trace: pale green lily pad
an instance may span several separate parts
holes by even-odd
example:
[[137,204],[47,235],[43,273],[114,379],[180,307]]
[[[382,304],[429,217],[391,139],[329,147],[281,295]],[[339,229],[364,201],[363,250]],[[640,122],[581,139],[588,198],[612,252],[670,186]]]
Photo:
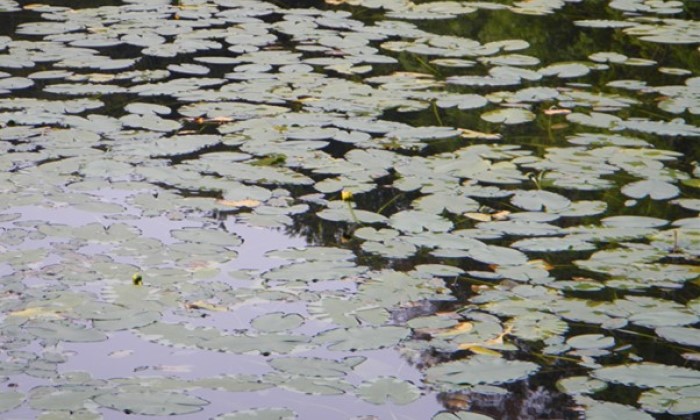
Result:
[[645,197],[649,197],[653,200],[664,200],[676,197],[680,192],[679,188],[674,185],[667,182],[656,180],[644,180],[628,184],[621,189],[621,192],[625,195],[632,198],[640,199]]
[[367,350],[378,349],[392,346],[397,344],[409,335],[411,329],[395,326],[379,326],[377,327],[367,327],[339,328],[323,332],[314,337],[314,342],[328,344],[328,349],[336,351],[361,350]]
[[209,402],[200,398],[180,393],[162,392],[158,392],[143,390],[139,392],[135,391],[118,392],[99,395],[93,399],[95,402],[104,407],[133,414],[146,415],[177,415],[193,413],[201,411]]
[[481,115],[481,118],[486,121],[493,123],[502,123],[508,125],[520,124],[532,121],[536,118],[536,115],[527,109],[517,108],[504,108],[485,113]]
[[[582,403],[586,408],[585,413],[586,419],[597,420],[607,420],[611,419],[630,420],[653,420],[653,417],[643,411],[630,406],[609,402],[601,402],[593,400],[589,398],[586,398]],[[579,400],[583,398],[582,396]]]
[[450,388],[457,388],[468,385],[489,384],[499,384],[511,382],[526,378],[538,370],[539,366],[531,362],[517,361],[510,361],[500,358],[489,356],[482,356],[476,355],[467,360],[462,360],[443,363],[427,369],[425,373],[426,381],[439,385],[444,385]]
[[316,215],[322,219],[336,222],[359,223],[384,223],[388,220],[385,216],[369,211],[352,209],[345,207],[339,207],[335,208],[331,208],[323,210]]
[[82,409],[90,399],[108,391],[101,391],[98,387],[86,385],[61,385],[52,387],[47,386],[33,388],[29,396],[29,406],[37,410],[47,410],[76,411]]
[[366,357],[349,357],[338,360],[334,360],[308,357],[295,357],[277,358],[270,361],[269,364],[275,369],[282,372],[294,375],[316,377],[334,378],[335,377],[344,377],[357,366],[365,361]]
[[517,316],[511,320],[508,324],[512,329],[511,334],[523,340],[534,341],[544,340],[550,337],[562,335],[568,331],[568,324],[559,317],[554,315],[539,312],[527,313]]
[[700,412],[700,386],[693,386],[689,387],[652,389],[644,392],[639,398],[638,403],[647,411],[660,414],[665,413],[677,416],[692,415]]
[[475,413],[468,412],[464,411],[460,411],[456,412],[441,412],[432,417],[432,420],[492,420],[493,418],[486,415]]
[[78,343],[83,342],[97,342],[107,340],[107,335],[96,329],[92,329],[77,325],[70,324],[62,322],[35,322],[31,325],[26,327],[27,331],[31,334],[43,339]]
[[192,385],[215,390],[223,390],[231,392],[249,392],[269,389],[275,385],[261,381],[260,376],[248,375],[225,375],[219,376],[194,380],[190,381]]
[[448,231],[452,226],[452,222],[440,216],[430,213],[412,210],[406,210],[392,215],[389,222],[392,227],[403,232],[418,233],[423,231],[440,232]]
[[697,328],[668,326],[669,327],[660,327],[655,330],[658,336],[671,342],[698,347],[700,347],[700,337]]
[[340,326],[352,327],[363,325],[384,325],[389,319],[390,315],[388,311],[373,299],[369,301],[362,299],[348,299],[327,296],[318,302],[313,302],[307,306],[309,313],[317,317],[322,320],[330,320]]
[[540,238],[522,239],[511,244],[511,246],[523,251],[536,252],[553,252],[576,251],[586,251],[596,249],[596,246],[592,243],[574,236],[559,238],[555,237],[549,238]]
[[486,264],[507,265],[521,265],[527,263],[528,259],[525,254],[517,250],[510,248],[502,247],[494,245],[482,245],[467,250],[468,256],[473,259]]
[[0,392],[0,413],[10,411],[20,406],[22,403],[25,397],[23,393],[15,391],[8,391],[6,392]]
[[173,237],[182,241],[219,246],[230,247],[235,247],[240,246],[243,242],[239,236],[233,233],[226,232],[222,230],[216,229],[196,228],[195,227],[172,231],[171,234]]
[[611,347],[615,345],[615,338],[608,336],[604,336],[600,334],[586,334],[571,337],[566,340],[567,344],[576,349],[603,349]]
[[591,394],[603,390],[607,388],[607,383],[596,379],[592,379],[586,376],[575,376],[573,377],[568,377],[557,381],[556,386],[561,392],[571,395]]
[[455,277],[460,275],[465,272],[461,268],[447,265],[439,264],[420,264],[415,267],[415,270],[419,273],[424,274],[432,276],[443,277]]
[[533,211],[559,211],[565,209],[571,205],[571,201],[567,198],[559,194],[541,190],[536,190],[534,191],[517,191],[511,200],[511,203],[526,210]]
[[383,377],[366,381],[359,385],[356,392],[359,398],[370,403],[379,405],[389,402],[398,405],[406,405],[411,403],[421,396],[421,391],[417,386],[410,382],[393,377]]
[[685,386],[695,386],[700,385],[700,371],[682,367],[652,363],[642,363],[620,366],[614,366],[601,368],[593,371],[591,376],[605,381],[644,388],[659,388]]
[[260,331],[267,332],[278,332],[290,330],[300,327],[304,323],[304,319],[300,314],[294,313],[289,313],[277,312],[259,316],[251,321],[251,326]]
[[311,282],[312,281],[338,280],[342,278],[359,275],[367,271],[366,267],[357,266],[353,261],[312,261],[286,265],[279,268],[268,271],[262,276],[269,281],[296,281],[298,280]]
[[243,410],[230,413],[225,413],[213,418],[217,420],[293,420],[298,418],[295,412],[289,409],[283,408],[261,408],[257,409]]
[[390,240],[392,239],[381,242],[367,241],[362,244],[361,247],[363,251],[380,255],[387,258],[407,258],[413,255],[418,249],[412,244],[399,240]]

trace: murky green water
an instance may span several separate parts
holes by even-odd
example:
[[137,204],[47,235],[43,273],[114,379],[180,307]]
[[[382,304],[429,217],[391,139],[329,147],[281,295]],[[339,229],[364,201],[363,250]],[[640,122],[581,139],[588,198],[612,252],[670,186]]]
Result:
[[700,127],[700,27],[698,2],[622,0],[598,1],[457,2],[192,0],[60,1],[32,4],[0,0],[0,194],[0,417],[5,418],[145,418],[155,415],[231,419],[355,419],[690,418],[700,410],[699,338],[700,171],[698,167]]

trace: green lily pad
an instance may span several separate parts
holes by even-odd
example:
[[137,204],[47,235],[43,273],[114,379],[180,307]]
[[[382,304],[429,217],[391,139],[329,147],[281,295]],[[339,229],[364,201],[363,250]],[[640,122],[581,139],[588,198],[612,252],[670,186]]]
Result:
[[213,418],[217,420],[292,420],[297,419],[296,413],[291,410],[284,408],[261,408],[257,409],[243,410],[230,413],[225,413]]
[[319,334],[314,338],[314,342],[320,343],[328,345],[328,349],[337,351],[360,350],[367,350],[383,348],[392,346],[398,343],[409,335],[411,329],[394,326],[379,326],[377,327],[365,327],[339,328],[326,331]]
[[288,357],[272,359],[269,363],[274,369],[290,374],[303,376],[332,378],[333,377],[343,377],[349,373],[354,368],[365,361],[366,357],[349,357],[338,360],[334,360],[308,357]]
[[9,391],[5,392],[0,392],[0,413],[10,411],[20,406],[24,400],[25,397],[23,393],[15,391]]
[[251,326],[260,331],[267,332],[278,332],[290,330],[300,327],[304,323],[304,319],[300,314],[294,313],[289,313],[277,312],[259,316],[251,321]]
[[101,391],[98,387],[86,385],[61,385],[63,386],[45,387],[37,387],[33,389],[29,397],[29,406],[37,410],[46,410],[77,411],[84,407],[89,400],[108,391]]
[[366,381],[359,385],[356,392],[358,397],[363,400],[373,404],[383,404],[391,402],[397,405],[407,405],[419,398],[422,395],[420,389],[412,383],[393,377],[383,377]]
[[557,316],[552,315],[540,312],[534,313],[525,313],[514,318],[507,324],[513,328],[511,334],[524,340],[534,341],[544,340],[550,337],[562,335],[568,331],[568,324]]
[[437,365],[426,370],[426,381],[439,385],[444,385],[450,388],[457,388],[469,385],[488,384],[499,384],[512,382],[526,378],[538,370],[539,366],[531,362],[517,361],[511,361],[496,357],[488,356],[474,356],[469,359],[449,362]]
[[567,394],[572,395],[590,394],[604,390],[608,385],[604,382],[596,379],[592,379],[586,376],[576,376],[572,377],[568,377],[557,381],[556,388]]
[[671,342],[698,347],[700,347],[700,337],[698,334],[698,330],[694,328],[670,326],[663,327],[660,327],[655,330],[658,336]]
[[608,336],[604,336],[600,334],[585,334],[571,337],[567,340],[567,344],[576,349],[603,349],[611,347],[615,345],[615,341],[613,337]]
[[528,110],[520,108],[505,108],[488,112],[481,115],[481,118],[486,121],[493,123],[502,123],[508,125],[520,124],[532,121],[536,118],[535,114]]
[[[651,420],[654,418],[643,411],[630,406],[609,402],[601,402],[593,400],[589,398],[585,398],[582,403],[586,407],[585,414],[587,419],[604,420],[615,418],[613,419],[633,420],[637,419],[644,420]],[[582,398],[579,398],[579,403],[581,403]]]
[[101,406],[120,411],[123,413],[145,415],[177,415],[194,413],[202,410],[202,408],[210,403],[200,398],[179,393],[165,392],[158,392],[144,390],[140,391],[131,391],[108,393],[95,396],[94,401]]
[[412,210],[407,210],[393,214],[389,222],[392,227],[400,231],[405,232],[416,233],[424,231],[437,232],[444,232],[448,230],[452,227],[452,223],[448,220],[440,216],[430,213]]
[[660,414],[665,413],[677,416],[692,415],[700,412],[700,386],[691,386],[689,387],[653,389],[643,392],[639,398],[638,403],[647,411]]
[[462,411],[457,412],[441,412],[432,417],[432,420],[490,420],[494,418],[481,414]]
[[642,363],[620,366],[614,366],[601,368],[592,372],[592,377],[609,382],[617,383],[644,388],[659,388],[685,386],[693,386],[700,385],[700,371],[682,367],[652,363]]

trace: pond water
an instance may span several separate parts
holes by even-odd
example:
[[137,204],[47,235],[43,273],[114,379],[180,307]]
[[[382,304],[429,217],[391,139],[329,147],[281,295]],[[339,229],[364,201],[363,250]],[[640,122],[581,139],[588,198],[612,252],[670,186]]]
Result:
[[175,415],[183,419],[352,419],[691,418],[700,411],[700,165],[700,39],[700,2],[635,0],[433,1],[388,0],[126,0],[25,2],[0,0],[0,417],[9,419],[112,419]]

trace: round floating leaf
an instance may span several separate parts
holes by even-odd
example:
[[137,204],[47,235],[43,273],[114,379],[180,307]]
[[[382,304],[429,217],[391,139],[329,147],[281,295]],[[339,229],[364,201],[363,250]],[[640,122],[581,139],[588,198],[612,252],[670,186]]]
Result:
[[601,219],[602,224],[608,227],[631,228],[655,228],[664,226],[668,224],[667,220],[657,218],[642,216],[614,216]]
[[0,392],[0,413],[9,411],[14,409],[20,406],[24,399],[24,394],[16,391],[9,391],[7,392]]
[[544,340],[550,337],[563,335],[568,329],[568,324],[558,317],[553,315],[539,312],[528,313],[515,317],[509,324],[512,328],[511,334],[524,340],[535,341]]
[[367,267],[358,266],[353,261],[313,261],[291,264],[287,265],[265,272],[263,277],[272,281],[294,281],[298,280],[305,281],[313,281],[338,280],[342,278],[361,274],[367,270]]
[[291,410],[284,408],[262,408],[256,409],[245,410],[222,414],[213,418],[217,420],[293,420],[297,419],[296,413]]
[[586,405],[585,416],[586,420],[607,420],[611,419],[624,420],[652,420],[655,418],[641,410],[625,405],[609,402],[601,402],[586,398],[585,407]]
[[314,337],[314,342],[327,343],[330,350],[344,351],[355,350],[369,350],[383,348],[395,345],[407,337],[410,333],[410,329],[396,326],[380,326],[376,327],[365,327],[339,328],[323,332]]
[[511,246],[523,251],[534,252],[552,252],[575,251],[585,251],[597,249],[595,245],[589,242],[575,236],[568,236],[570,237],[558,238],[535,238],[519,240],[511,244]]
[[179,393],[164,392],[157,392],[144,390],[140,392],[136,391],[118,392],[99,395],[93,400],[101,406],[127,413],[145,415],[177,415],[193,413],[201,411],[209,402],[200,398]]
[[432,417],[432,420],[492,420],[493,418],[488,416],[476,413],[462,411],[456,412],[441,412]]
[[36,410],[49,410],[76,411],[84,407],[86,402],[90,399],[105,392],[94,386],[82,385],[60,385],[52,387],[48,386],[37,387],[32,389],[29,400],[29,406]]
[[617,383],[645,388],[689,386],[693,386],[700,385],[700,371],[682,367],[651,363],[643,363],[630,365],[606,367],[596,370],[591,373],[593,377],[609,382]]
[[70,342],[97,342],[106,340],[107,336],[102,332],[96,329],[91,329],[81,326],[58,322],[36,322],[26,328],[29,333],[43,339]]
[[670,326],[672,327],[662,327],[656,328],[656,334],[661,337],[669,341],[685,345],[700,347],[700,335],[697,328],[679,327]]
[[228,247],[235,247],[239,246],[243,243],[242,239],[234,233],[227,232],[220,229],[212,229],[189,227],[179,230],[170,231],[173,237],[182,241]]
[[517,108],[505,108],[487,112],[481,115],[481,118],[486,121],[493,123],[503,123],[507,125],[513,125],[533,121],[537,116],[533,113],[525,109]]
[[450,387],[483,384],[502,384],[526,378],[538,370],[539,366],[531,362],[519,361],[512,361],[490,356],[481,356],[477,355],[467,360],[458,360],[437,365],[426,370],[426,381],[437,384],[446,385]]
[[676,416],[692,415],[700,412],[700,386],[695,386],[691,387],[655,389],[646,391],[641,395],[638,401],[645,410],[655,413],[667,413]]
[[265,254],[267,257],[271,257],[289,259],[301,259],[309,261],[338,261],[355,259],[355,254],[351,251],[346,249],[329,247],[325,247],[315,246],[317,247],[299,248],[290,248],[271,251]]
[[559,194],[541,190],[536,190],[534,191],[517,191],[511,199],[511,203],[526,210],[533,211],[559,211],[571,206],[571,201],[567,198]]
[[404,405],[409,404],[419,398],[421,394],[420,390],[417,386],[410,382],[393,377],[377,378],[367,381],[359,385],[356,392],[358,397],[363,400],[373,404],[383,404],[390,402],[399,405]]
[[603,349],[611,347],[615,345],[615,341],[613,337],[608,336],[604,336],[600,334],[588,334],[584,335],[580,335],[571,337],[567,340],[567,344],[576,349]]
[[621,190],[623,194],[631,198],[640,199],[648,196],[653,200],[664,200],[676,197],[680,192],[679,188],[670,183],[658,180],[644,180],[631,183],[624,186]]
[[414,245],[400,240],[387,240],[383,242],[366,241],[361,246],[363,251],[380,255],[387,258],[407,258],[413,255],[417,249]]
[[557,389],[567,394],[571,395],[590,394],[603,390],[607,387],[607,383],[596,379],[592,379],[586,376],[576,376],[574,377],[570,377],[559,380],[556,384]]
[[528,260],[527,256],[523,253],[517,250],[509,248],[492,245],[484,245],[482,246],[477,246],[467,250],[468,256],[473,259],[486,264],[507,265],[519,265],[526,264]]
[[369,211],[339,207],[337,208],[324,209],[316,215],[322,219],[336,222],[361,223],[383,223],[388,220],[385,216]]
[[461,268],[447,265],[439,264],[420,264],[415,267],[415,269],[417,272],[439,277],[455,277],[460,275],[465,272]]
[[268,363],[275,369],[279,371],[294,375],[332,378],[345,376],[355,367],[365,361],[366,357],[349,357],[338,360],[333,360],[310,357],[289,357],[285,358],[275,358]]
[[290,313],[276,312],[278,313],[273,313],[262,315],[252,320],[251,326],[260,331],[267,332],[278,332],[295,329],[302,325],[304,323],[304,319],[300,314],[294,313]]
[[438,215],[421,211],[409,210],[396,213],[390,217],[390,222],[391,226],[396,229],[403,232],[419,233],[425,230],[433,232],[444,232],[449,230],[452,226],[452,222]]

